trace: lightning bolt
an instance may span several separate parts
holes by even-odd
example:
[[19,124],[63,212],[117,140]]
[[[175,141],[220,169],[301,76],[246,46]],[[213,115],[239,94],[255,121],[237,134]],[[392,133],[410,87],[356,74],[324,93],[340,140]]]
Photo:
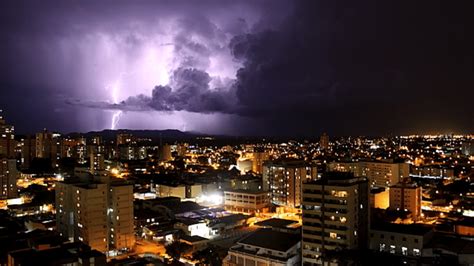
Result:
[[[122,75],[121,74],[120,80],[116,82],[111,86],[112,94],[112,100],[114,104],[120,103],[119,102],[118,98],[118,94],[120,87],[120,83]],[[111,128],[113,130],[115,130],[117,127],[119,121],[122,114],[122,111],[120,110],[116,111],[115,111],[112,117]]]
[[[126,72],[122,72],[117,80],[113,83],[106,86],[106,89],[111,91],[112,103],[117,104],[119,103],[119,92],[121,87],[122,81],[125,76],[133,75],[135,73],[133,72],[128,73]],[[117,126],[123,113],[123,111],[119,110],[113,112],[112,119],[110,129],[114,130],[117,129]]]

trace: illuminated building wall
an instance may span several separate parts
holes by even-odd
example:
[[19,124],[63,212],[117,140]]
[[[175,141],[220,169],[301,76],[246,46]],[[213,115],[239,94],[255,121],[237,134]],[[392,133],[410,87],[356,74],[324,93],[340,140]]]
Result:
[[329,147],[329,136],[325,133],[323,133],[320,138],[320,143],[319,141],[320,147],[320,149],[323,150],[327,150]]
[[343,249],[352,249],[363,248],[367,246],[369,225],[369,207],[368,182],[366,178],[360,177],[355,177],[349,173],[338,173],[332,172],[325,175],[319,180],[304,183],[303,186],[302,248],[303,264],[308,263],[309,265],[320,263],[321,256],[326,250]]
[[279,205],[290,207],[299,207],[301,204],[302,181],[316,180],[317,176],[317,171],[316,167],[303,161],[270,161],[264,164],[263,181],[263,189],[270,192],[272,202]]
[[245,213],[258,213],[264,212],[266,208],[268,208],[270,203],[269,198],[269,193],[262,191],[253,191],[236,190],[234,191],[224,191],[224,206],[226,210],[231,211]]
[[390,188],[390,209],[396,210],[407,211],[411,212],[413,218],[418,218],[421,214],[422,188],[414,184],[400,183],[395,185]]
[[171,147],[170,145],[166,144],[165,144],[160,147],[160,155],[159,157],[161,161],[168,161],[172,160]]
[[389,208],[390,204],[390,194],[389,189],[385,188],[380,188],[377,190],[371,190],[370,195],[370,207],[373,208],[385,209]]
[[109,183],[72,183],[58,182],[56,185],[56,202],[57,230],[64,236],[76,241],[81,241],[102,252],[109,250],[113,250],[133,247],[135,242],[133,228],[133,194],[131,184],[113,182]]
[[31,136],[27,136],[27,137],[21,140],[21,145],[20,143],[21,149],[21,166],[26,169],[30,167],[30,164],[32,160],[36,155],[36,138]]
[[15,151],[16,143],[14,139],[14,127],[11,125],[7,125],[2,115],[2,110],[0,110],[0,158],[14,158],[15,156]]
[[61,157],[61,142],[59,134],[54,134],[45,130],[36,134],[36,157],[41,158],[49,158],[51,161],[53,166],[57,167],[57,162]]
[[269,154],[266,152],[253,152],[252,155],[252,170],[254,173],[261,174],[263,173],[263,163],[269,159]]
[[103,153],[99,151],[100,149],[98,148],[96,149],[91,151],[90,154],[90,170],[92,174],[97,174],[104,170],[105,170],[104,155]]
[[409,164],[405,163],[372,162],[367,162],[364,161],[360,162],[332,162],[328,164],[328,170],[331,171],[350,172],[357,176],[364,176],[369,178],[369,182],[372,186],[383,187],[388,187],[392,185],[396,184],[405,177],[408,177],[410,173]]
[[9,159],[3,158],[5,159],[0,159],[0,188],[1,190],[0,195],[0,199],[5,199],[17,197],[18,193],[16,183],[19,175],[16,166],[16,159]]

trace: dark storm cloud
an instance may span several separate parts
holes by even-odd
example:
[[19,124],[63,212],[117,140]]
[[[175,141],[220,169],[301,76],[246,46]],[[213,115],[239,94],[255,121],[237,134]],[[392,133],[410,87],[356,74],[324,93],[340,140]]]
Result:
[[104,102],[86,101],[74,101],[68,100],[69,105],[84,106],[92,108],[117,110],[128,111],[186,111],[200,113],[226,113],[230,114],[235,113],[235,95],[232,90],[215,88],[210,90],[209,84],[211,79],[208,73],[194,68],[178,68],[173,74],[169,85],[163,86],[156,86],[152,91],[151,96],[140,94],[136,96],[132,96],[121,102],[116,104]]
[[294,14],[275,30],[265,30],[235,37],[231,43],[233,54],[237,59],[244,61],[244,66],[237,73],[236,92],[241,109],[248,115],[262,115],[266,118],[261,120],[267,127],[284,134],[320,132],[324,130],[341,134],[367,134],[411,132],[443,132],[451,130],[469,132],[473,131],[474,113],[471,106],[474,95],[473,18],[469,13],[471,2],[460,2],[450,5],[433,1],[400,2],[384,1],[298,1]]

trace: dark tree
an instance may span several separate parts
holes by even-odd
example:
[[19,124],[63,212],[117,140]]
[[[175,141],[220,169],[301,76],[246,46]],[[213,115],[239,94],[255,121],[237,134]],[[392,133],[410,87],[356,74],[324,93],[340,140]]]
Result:
[[165,246],[166,254],[168,254],[173,260],[174,261],[179,261],[179,260],[183,254],[187,252],[191,247],[188,245],[179,241],[180,240],[176,240],[171,243]]

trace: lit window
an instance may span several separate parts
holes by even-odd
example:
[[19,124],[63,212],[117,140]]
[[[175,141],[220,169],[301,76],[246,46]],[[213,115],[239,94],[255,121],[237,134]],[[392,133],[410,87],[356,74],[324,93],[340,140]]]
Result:
[[395,254],[396,248],[394,245],[390,245],[390,252],[391,254]]
[[407,247],[403,247],[401,248],[402,252],[402,255],[407,256],[408,255],[408,251]]
[[384,252],[385,250],[385,244],[383,243],[382,242],[379,246],[379,250],[380,252]]
[[335,239],[337,238],[337,233],[331,232],[330,233],[330,238]]

